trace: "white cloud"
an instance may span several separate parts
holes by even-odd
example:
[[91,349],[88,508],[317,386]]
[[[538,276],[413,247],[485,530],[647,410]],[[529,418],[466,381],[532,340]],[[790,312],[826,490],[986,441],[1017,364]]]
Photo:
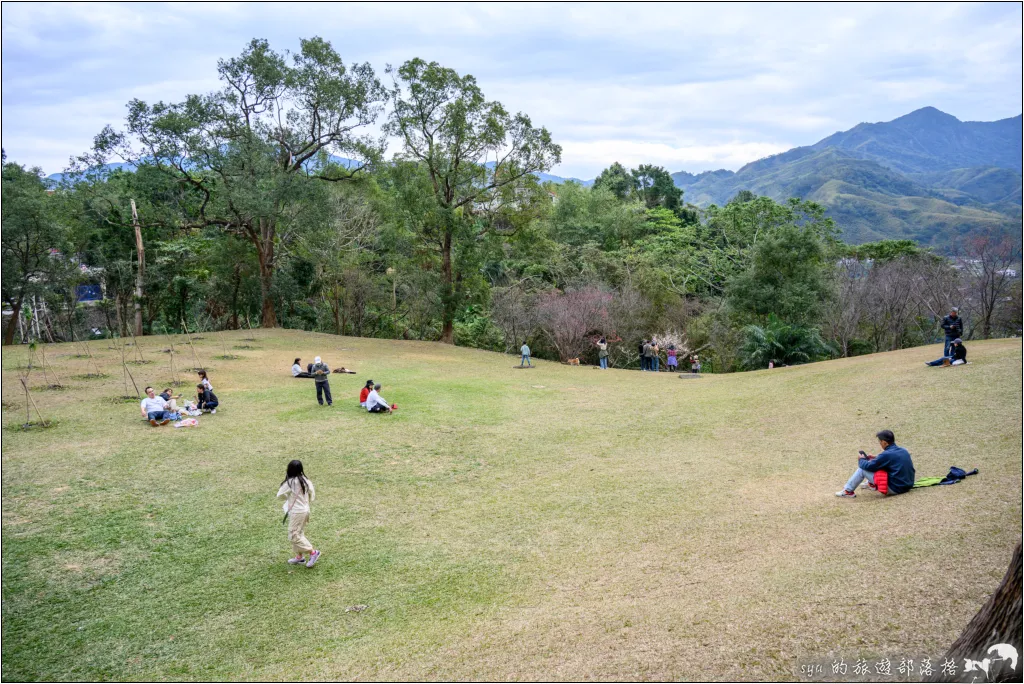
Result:
[[590,178],[615,159],[630,164],[648,162],[691,171],[721,167],[736,168],[761,156],[812,142],[862,121],[886,121],[928,104],[967,120],[990,120],[1021,112],[1021,9],[1019,4],[526,4],[294,4],[3,4],[3,142],[10,158],[58,171],[70,155],[82,152],[103,123],[118,123],[130,98],[173,100],[216,87],[216,59],[238,54],[252,36],[266,37],[276,49],[297,49],[299,38],[319,34],[331,41],[347,61],[369,61],[380,71],[416,55],[476,75],[486,95],[546,126],[565,149],[558,173]]
[[569,168],[592,169],[600,170],[617,161],[630,168],[646,163],[662,166],[674,171],[682,169],[703,169],[737,168],[751,161],[785,151],[792,146],[763,143],[735,141],[716,145],[701,145],[695,144],[674,146],[670,144],[608,139],[610,140],[572,141],[563,143],[563,159],[572,159],[571,163],[564,165]]

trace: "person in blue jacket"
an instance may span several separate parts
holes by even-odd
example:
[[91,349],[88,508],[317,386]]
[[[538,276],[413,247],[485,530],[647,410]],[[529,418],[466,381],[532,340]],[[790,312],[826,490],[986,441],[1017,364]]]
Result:
[[883,430],[875,434],[883,451],[876,456],[860,452],[859,466],[848,481],[843,490],[836,492],[836,496],[842,498],[856,498],[856,488],[866,481],[868,487],[886,495],[900,494],[910,490],[913,486],[915,479],[915,472],[910,453],[902,447],[896,445],[893,431]]

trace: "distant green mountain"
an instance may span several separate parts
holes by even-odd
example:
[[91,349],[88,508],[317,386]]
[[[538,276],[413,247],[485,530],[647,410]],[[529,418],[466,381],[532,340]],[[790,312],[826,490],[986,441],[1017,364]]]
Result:
[[995,205],[1001,204],[1016,205],[1019,213],[1022,197],[1022,174],[1016,170],[989,166],[954,169],[946,171],[906,174],[909,178],[922,185],[936,189],[956,204],[967,204],[973,202]]
[[1022,197],[1020,164],[1021,150],[1021,117],[992,122],[962,122],[933,108],[925,108],[885,124],[860,124],[849,131],[832,135],[813,146],[797,148],[748,164],[735,173],[722,170],[694,174],[681,172],[672,175],[675,183],[684,190],[684,200],[699,206],[726,203],[742,189],[782,201],[793,196],[825,204],[850,243],[890,238],[905,238],[944,250],[955,250],[956,238],[977,228],[993,228],[1020,233]]
[[961,122],[955,117],[932,107],[925,107],[889,122],[877,123],[861,123],[848,131],[836,133],[811,146],[817,150],[831,148],[841,150],[854,157],[871,160],[902,173],[921,173],[990,166],[1022,171],[1022,116],[1018,116],[991,122]]

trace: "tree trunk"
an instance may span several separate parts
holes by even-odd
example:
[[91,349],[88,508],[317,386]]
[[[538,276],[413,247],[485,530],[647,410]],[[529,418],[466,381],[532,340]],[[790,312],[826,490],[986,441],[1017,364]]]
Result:
[[262,306],[261,315],[261,326],[265,328],[276,328],[276,314],[272,294],[272,290],[274,263],[274,228],[264,219],[259,220],[259,233],[254,240],[256,244],[259,261]]
[[131,206],[136,243],[136,247],[138,262],[135,285],[134,307],[135,333],[136,337],[141,337],[143,333],[142,301],[143,295],[145,260],[144,251],[144,247],[134,199],[131,199]]
[[231,319],[231,329],[239,329],[238,306],[238,300],[240,285],[240,267],[236,264],[233,274],[233,287],[231,303],[232,312]]
[[342,336],[342,323],[340,314],[341,310],[341,304],[337,285],[332,289],[331,305],[335,326],[335,331],[337,335]]
[[448,344],[454,344],[454,328],[455,300],[452,257],[452,232],[450,228],[446,228],[442,244],[442,310],[443,324],[441,333],[440,342]]
[[[957,675],[953,677],[943,677],[940,672],[932,681],[972,681],[976,680],[994,682],[1021,681],[1021,672],[1024,667],[1020,660],[1022,653],[1022,552],[1022,543],[1018,542],[1008,569],[1000,585],[971,621],[945,654],[944,659],[953,659],[957,666]],[[988,652],[995,645],[1008,645],[1017,651],[1017,662],[1006,661],[1007,652]],[[967,659],[983,665],[987,663],[988,670],[987,674],[977,666],[967,669]]]
[[18,324],[23,300],[23,297],[19,297],[12,307],[12,315],[7,328],[5,331],[3,345],[12,345],[13,343],[15,329]]

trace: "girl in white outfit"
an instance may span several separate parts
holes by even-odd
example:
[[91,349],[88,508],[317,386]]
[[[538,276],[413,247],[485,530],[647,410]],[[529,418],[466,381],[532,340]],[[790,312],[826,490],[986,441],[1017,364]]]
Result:
[[[310,505],[315,497],[315,490],[312,483],[304,475],[302,461],[293,459],[287,466],[286,477],[277,494],[278,498],[287,497],[284,508],[288,522],[288,536],[296,556],[287,561],[294,565],[304,563],[307,568],[313,567],[319,558],[321,552],[314,549],[303,533],[310,514]],[[305,554],[310,555],[306,561]]]

